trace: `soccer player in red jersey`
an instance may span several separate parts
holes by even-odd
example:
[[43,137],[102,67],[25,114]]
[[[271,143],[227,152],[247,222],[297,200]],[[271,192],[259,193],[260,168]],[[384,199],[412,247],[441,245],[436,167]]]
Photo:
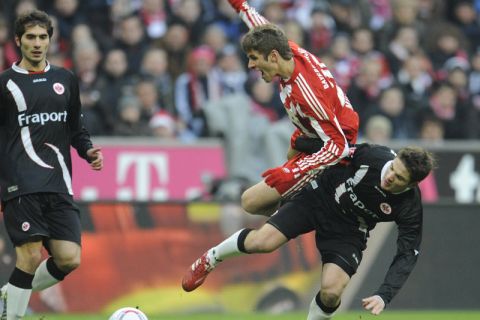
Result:
[[[269,169],[262,174],[264,180],[246,190],[242,196],[242,206],[248,213],[270,215],[277,209],[281,199],[287,199],[298,191],[324,168],[335,164],[349,154],[349,144],[356,143],[359,121],[358,115],[324,63],[315,56],[288,39],[280,28],[270,23],[244,0],[229,0],[229,2],[250,29],[241,42],[242,48],[248,58],[248,68],[260,71],[265,82],[269,82],[276,78],[280,78],[280,96],[289,117],[297,129],[292,135],[290,148],[287,154],[288,160],[283,166]],[[323,147],[311,155],[295,149],[295,143],[299,136],[323,140]]]

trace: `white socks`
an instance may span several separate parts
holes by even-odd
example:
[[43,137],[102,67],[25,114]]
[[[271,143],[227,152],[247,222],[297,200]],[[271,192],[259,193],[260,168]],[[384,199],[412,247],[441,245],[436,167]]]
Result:
[[327,320],[332,318],[335,313],[330,313],[328,314],[323,311],[318,305],[316,301],[316,296],[314,296],[310,305],[309,311],[308,315],[307,320]]
[[30,289],[24,289],[11,285],[13,284],[7,283],[7,297],[8,295],[7,304],[7,320],[17,320],[23,318],[27,309],[31,294],[32,290]]
[[42,261],[38,268],[36,269],[34,277],[32,283],[32,290],[35,291],[40,291],[52,286],[60,281],[54,277],[50,274],[47,268],[47,260],[49,259],[44,259],[46,260]]
[[237,256],[245,254],[238,249],[238,238],[243,229],[236,232],[228,238],[216,246],[209,249],[208,253],[208,257],[210,261],[211,266],[214,267],[219,263],[225,259],[232,257]]

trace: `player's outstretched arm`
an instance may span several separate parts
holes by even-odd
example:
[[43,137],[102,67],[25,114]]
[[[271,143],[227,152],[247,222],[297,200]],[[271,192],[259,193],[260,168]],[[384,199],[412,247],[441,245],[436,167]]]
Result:
[[373,315],[378,315],[383,311],[385,307],[385,303],[383,299],[378,295],[375,295],[362,299],[362,304],[365,309],[370,311]]
[[270,23],[267,19],[257,12],[256,9],[250,6],[247,1],[243,0],[228,0],[231,6],[236,10],[240,17],[248,27],[249,29]]

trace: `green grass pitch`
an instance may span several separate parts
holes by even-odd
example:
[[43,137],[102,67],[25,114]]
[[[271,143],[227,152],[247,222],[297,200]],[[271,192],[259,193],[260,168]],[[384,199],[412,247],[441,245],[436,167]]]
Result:
[[[480,319],[480,311],[430,311],[400,312],[387,310],[379,316],[375,316],[363,311],[350,312],[346,313],[341,313],[334,317],[334,320],[374,320],[434,320],[476,320]],[[149,315],[149,320],[301,320],[306,319],[306,312],[299,312],[280,315],[262,314],[200,314],[196,315],[192,314],[188,315]],[[107,320],[110,315],[72,315],[68,314],[60,315],[52,315],[48,314],[44,315],[39,315],[30,316],[23,318],[26,320]]]

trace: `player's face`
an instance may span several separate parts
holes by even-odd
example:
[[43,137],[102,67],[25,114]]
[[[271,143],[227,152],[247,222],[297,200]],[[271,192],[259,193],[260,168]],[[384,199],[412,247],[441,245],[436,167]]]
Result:
[[50,39],[46,29],[38,25],[34,25],[36,26],[27,27],[25,32],[20,39],[17,37],[15,38],[18,47],[19,45],[22,55],[22,63],[27,67],[31,67],[35,69],[35,67],[42,66],[46,63],[46,57],[48,49],[50,43]]
[[395,158],[388,169],[383,178],[381,182],[381,188],[386,191],[394,193],[402,192],[406,189],[411,186],[410,181],[410,175],[406,167],[399,158]]
[[270,59],[270,54],[265,60],[264,56],[254,49],[248,52],[247,56],[249,60],[248,63],[248,68],[261,72],[263,80],[270,83],[277,74],[275,66],[276,66]]

